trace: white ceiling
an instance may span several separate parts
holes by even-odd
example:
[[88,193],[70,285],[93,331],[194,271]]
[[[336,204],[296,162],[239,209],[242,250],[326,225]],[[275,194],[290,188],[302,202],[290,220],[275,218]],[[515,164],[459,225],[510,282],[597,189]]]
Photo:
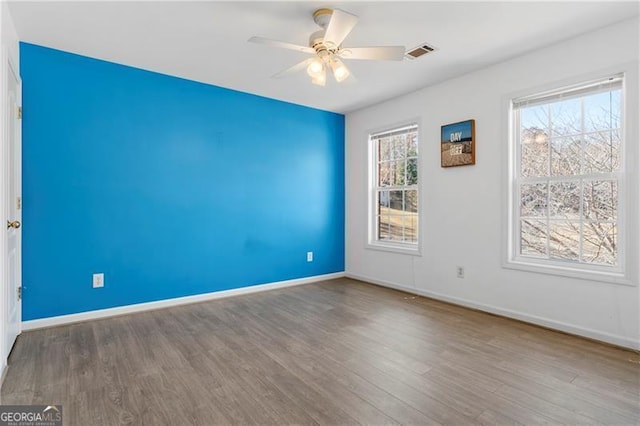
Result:
[[[278,2],[100,2],[12,1],[9,8],[21,40],[101,59],[322,109],[344,113],[457,76],[588,31],[638,15],[639,2],[320,2],[316,1]],[[402,45],[410,48],[427,41],[439,50],[417,60],[396,62],[345,61],[358,80],[339,84],[329,79],[326,87],[313,86],[304,72],[285,79],[270,79],[271,75],[306,58],[304,53],[248,43],[249,37],[256,35],[306,45],[310,33],[319,29],[312,19],[312,12],[319,7],[336,7],[357,15],[361,19],[343,46]]]

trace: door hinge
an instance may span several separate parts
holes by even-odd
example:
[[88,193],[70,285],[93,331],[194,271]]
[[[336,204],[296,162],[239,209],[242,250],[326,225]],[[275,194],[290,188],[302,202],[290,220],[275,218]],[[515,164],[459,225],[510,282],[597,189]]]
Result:
[[21,210],[21,197],[17,197],[17,210]]
[[18,110],[17,117],[18,119],[22,119],[22,107],[20,106],[19,105]]
[[17,289],[17,294],[18,300],[19,302],[22,298],[22,286],[19,286]]

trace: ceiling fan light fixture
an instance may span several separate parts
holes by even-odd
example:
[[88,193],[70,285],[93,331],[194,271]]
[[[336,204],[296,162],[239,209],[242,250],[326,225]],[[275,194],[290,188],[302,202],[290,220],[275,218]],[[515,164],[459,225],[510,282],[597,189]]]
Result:
[[310,77],[315,78],[322,74],[324,70],[324,66],[323,62],[319,58],[316,58],[308,65],[307,69],[307,73]]
[[345,79],[349,77],[350,73],[348,69],[340,59],[332,59],[330,63],[331,68],[334,76],[337,82],[341,82],[345,80]]
[[324,67],[323,67],[321,72],[313,76],[312,77],[312,84],[320,86],[325,86],[326,82],[326,71]]

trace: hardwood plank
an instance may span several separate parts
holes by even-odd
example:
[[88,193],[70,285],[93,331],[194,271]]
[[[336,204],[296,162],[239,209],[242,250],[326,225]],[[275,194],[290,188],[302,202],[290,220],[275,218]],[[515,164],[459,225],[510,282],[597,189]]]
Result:
[[507,385],[504,385],[494,393],[506,399],[514,402],[543,414],[547,417],[551,418],[554,422],[565,424],[592,424],[596,423],[595,419],[569,409],[562,406],[561,403],[551,402],[527,392]]
[[481,425],[487,425],[523,425],[523,423],[518,422],[511,418],[500,413],[498,413],[491,409],[488,409],[479,415],[477,419]]

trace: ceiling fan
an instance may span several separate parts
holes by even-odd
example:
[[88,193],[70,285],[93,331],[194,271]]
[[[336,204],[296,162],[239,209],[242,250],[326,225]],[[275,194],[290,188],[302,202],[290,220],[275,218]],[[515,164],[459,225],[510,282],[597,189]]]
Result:
[[306,68],[308,74],[311,78],[313,84],[324,86],[326,82],[327,69],[330,69],[336,81],[341,82],[352,75],[341,59],[380,60],[390,60],[399,61],[403,59],[405,54],[405,46],[351,47],[343,47],[342,43],[355,26],[359,17],[342,10],[322,8],[317,10],[313,14],[313,19],[322,29],[311,34],[308,47],[281,41],[253,36],[248,41],[303,52],[314,56],[299,63],[272,76],[274,78],[284,77]]

